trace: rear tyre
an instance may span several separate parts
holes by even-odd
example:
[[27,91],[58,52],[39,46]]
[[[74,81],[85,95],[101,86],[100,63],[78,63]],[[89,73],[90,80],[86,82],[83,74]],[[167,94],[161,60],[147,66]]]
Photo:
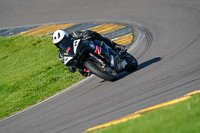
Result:
[[92,61],[88,59],[85,63],[85,67],[89,70],[94,74],[101,78],[102,78],[109,81],[114,81],[118,79],[117,75],[114,75],[105,71],[101,71],[101,67],[100,69],[97,64],[99,62]]
[[132,72],[136,70],[138,66],[138,62],[137,61],[133,56],[128,53],[126,53],[125,58],[124,58],[128,64],[126,65],[125,70],[125,71]]

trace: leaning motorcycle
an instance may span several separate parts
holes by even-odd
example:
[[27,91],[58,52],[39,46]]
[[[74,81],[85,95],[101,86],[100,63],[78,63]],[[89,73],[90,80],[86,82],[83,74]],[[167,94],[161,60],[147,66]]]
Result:
[[114,50],[112,49],[107,45],[103,42],[96,40],[92,41],[88,40],[83,40],[79,39],[75,40],[69,38],[65,38],[60,44],[60,51],[64,58],[64,64],[67,66],[72,66],[83,71],[92,73],[99,77],[109,81],[114,81],[118,79],[119,78],[118,74],[124,71],[132,72],[136,70],[138,66],[138,62],[137,61],[131,54],[127,53],[127,51]]

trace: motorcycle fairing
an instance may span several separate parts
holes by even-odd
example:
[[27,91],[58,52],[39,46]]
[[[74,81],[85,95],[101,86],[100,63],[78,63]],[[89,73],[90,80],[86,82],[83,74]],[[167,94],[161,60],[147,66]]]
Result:
[[64,64],[68,66],[73,66],[74,62],[74,58],[79,51],[80,51],[81,41],[80,39],[76,40],[71,39],[73,38],[64,38],[61,42],[59,46],[60,49],[62,54],[64,55]]
[[64,56],[64,64],[66,65],[70,64],[67,62],[70,62],[73,58],[74,57]]
[[101,47],[97,45],[96,44],[96,49],[94,53],[99,54],[101,54]]

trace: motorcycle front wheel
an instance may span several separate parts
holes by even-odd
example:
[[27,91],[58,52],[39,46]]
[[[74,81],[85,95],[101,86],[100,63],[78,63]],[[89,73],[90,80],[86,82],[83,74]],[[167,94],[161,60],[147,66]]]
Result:
[[90,61],[89,59],[85,61],[85,67],[89,70],[94,74],[99,77],[104,79],[108,81],[114,81],[118,79],[117,75],[116,73],[112,73],[105,71],[103,71],[99,62],[91,60]]

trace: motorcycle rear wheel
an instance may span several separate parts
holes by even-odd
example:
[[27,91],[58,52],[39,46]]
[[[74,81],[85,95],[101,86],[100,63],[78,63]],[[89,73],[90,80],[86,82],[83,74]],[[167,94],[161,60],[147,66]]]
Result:
[[126,52],[125,58],[124,58],[128,64],[126,65],[125,70],[125,71],[132,72],[136,70],[138,66],[138,62],[137,61],[131,54],[127,53]]
[[105,71],[102,71],[101,68],[99,68],[97,64],[99,62],[92,61],[88,59],[88,60],[85,61],[85,67],[89,70],[94,74],[101,78],[102,78],[108,81],[114,81],[118,79],[117,75],[114,75]]

